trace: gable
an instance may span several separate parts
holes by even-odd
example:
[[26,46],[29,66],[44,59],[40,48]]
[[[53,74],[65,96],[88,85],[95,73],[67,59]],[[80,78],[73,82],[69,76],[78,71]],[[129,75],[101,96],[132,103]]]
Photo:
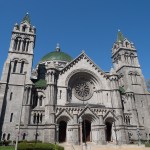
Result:
[[[67,87],[68,85],[69,79],[75,74],[81,72],[86,72],[94,76],[96,79],[101,85],[106,85],[107,83],[107,81],[106,81],[108,78],[107,74],[98,67],[83,51],[80,55],[71,62],[63,69],[62,69],[60,73],[58,82],[58,86],[63,86]],[[102,84],[102,82],[106,82],[104,83]],[[100,80],[103,79],[103,81]]]
[[98,118],[98,116],[88,107],[87,107],[79,114],[79,118],[84,115],[88,115],[89,117],[89,115],[93,117],[91,118]]

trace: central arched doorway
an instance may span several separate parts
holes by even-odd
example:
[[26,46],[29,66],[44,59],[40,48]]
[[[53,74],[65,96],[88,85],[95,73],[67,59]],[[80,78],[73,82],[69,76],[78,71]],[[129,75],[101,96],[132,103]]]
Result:
[[64,121],[60,121],[59,126],[59,142],[61,143],[62,142],[66,142],[66,135],[67,123]]
[[87,141],[85,142],[91,141],[91,122],[87,120],[83,120],[82,127],[82,131],[83,135],[82,133],[83,137],[82,138],[83,142]]

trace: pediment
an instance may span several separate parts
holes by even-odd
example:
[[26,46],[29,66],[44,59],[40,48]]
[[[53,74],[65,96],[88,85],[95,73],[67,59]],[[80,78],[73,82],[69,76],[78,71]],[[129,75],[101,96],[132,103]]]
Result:
[[71,119],[72,118],[74,117],[69,113],[70,112],[65,109],[62,109],[56,116],[56,118],[59,118],[61,116],[65,116]]
[[92,111],[93,110],[88,107],[88,106],[79,114],[79,118],[84,115],[87,115],[95,117],[93,118],[98,118],[98,116]]
[[112,110],[109,110],[109,112],[108,110],[104,116],[104,120],[106,120],[108,118],[112,118],[116,120],[118,120],[118,119]]

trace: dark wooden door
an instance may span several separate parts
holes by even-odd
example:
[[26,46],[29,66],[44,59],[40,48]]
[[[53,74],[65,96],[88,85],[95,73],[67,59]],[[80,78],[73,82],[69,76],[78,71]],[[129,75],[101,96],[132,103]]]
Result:
[[82,128],[83,138],[83,142],[87,141],[91,141],[90,137],[91,129],[91,123],[87,120],[83,121],[83,122],[82,126],[83,124]]
[[65,121],[61,121],[59,124],[59,142],[65,142],[66,140],[66,133],[67,123]]
[[106,141],[111,141],[111,137],[112,133],[111,134],[112,130],[112,123],[108,122],[106,122]]

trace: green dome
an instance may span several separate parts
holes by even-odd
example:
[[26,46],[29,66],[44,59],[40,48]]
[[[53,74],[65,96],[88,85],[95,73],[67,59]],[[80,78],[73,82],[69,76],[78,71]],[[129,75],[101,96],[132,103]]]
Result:
[[65,61],[69,62],[72,61],[72,57],[67,54],[63,52],[57,51],[53,51],[55,52],[51,52],[45,55],[41,60],[42,62],[47,61],[51,61],[56,60],[61,61]]

